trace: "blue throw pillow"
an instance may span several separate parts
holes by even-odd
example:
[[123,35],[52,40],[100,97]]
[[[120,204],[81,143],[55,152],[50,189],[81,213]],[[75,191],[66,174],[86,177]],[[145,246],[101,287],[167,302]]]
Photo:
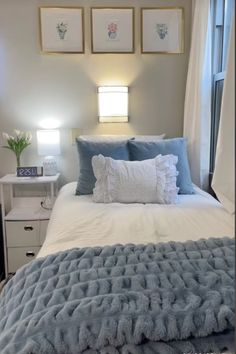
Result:
[[77,195],[82,194],[84,195],[93,193],[93,189],[95,185],[96,179],[93,172],[91,161],[92,157],[95,155],[101,154],[106,157],[110,157],[117,160],[129,160],[129,153],[127,143],[127,141],[111,141],[107,142],[101,141],[89,141],[78,139],[76,141],[79,155],[80,171],[76,192]]
[[130,154],[130,160],[141,160],[150,159],[155,157],[159,154],[165,155],[172,154],[178,156],[178,162],[176,167],[179,172],[177,179],[177,185],[179,188],[179,194],[194,194],[194,190],[192,184],[187,154],[187,144],[185,138],[176,138],[172,139],[167,139],[154,142],[140,142],[133,140],[129,140],[128,145],[129,150]]

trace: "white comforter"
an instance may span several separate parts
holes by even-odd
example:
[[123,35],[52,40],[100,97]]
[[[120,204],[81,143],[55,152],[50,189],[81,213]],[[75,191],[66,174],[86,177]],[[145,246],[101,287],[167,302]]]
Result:
[[46,239],[38,255],[40,257],[59,251],[75,247],[98,246],[108,245],[120,243],[139,243],[175,241],[196,240],[200,238],[228,236],[234,236],[234,217],[225,210],[222,205],[208,194],[195,187],[196,195],[179,195],[179,204],[173,205],[143,204],[122,204],[118,203],[108,204],[94,203],[91,196],[75,196],[76,183],[74,182],[66,185],[62,188],[56,201],[54,206],[48,228]]

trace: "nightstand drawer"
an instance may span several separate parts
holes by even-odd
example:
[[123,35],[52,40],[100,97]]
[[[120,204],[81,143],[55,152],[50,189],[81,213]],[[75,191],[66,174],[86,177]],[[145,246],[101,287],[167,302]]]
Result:
[[7,249],[8,255],[8,270],[10,273],[14,273],[20,267],[29,262],[35,258],[40,249],[40,247],[11,247]]
[[39,237],[39,221],[6,221],[6,231],[7,243],[7,247],[13,247],[34,246],[40,246]]

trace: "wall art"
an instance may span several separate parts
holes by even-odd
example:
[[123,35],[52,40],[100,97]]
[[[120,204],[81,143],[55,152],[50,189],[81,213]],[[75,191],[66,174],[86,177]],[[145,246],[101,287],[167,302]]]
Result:
[[92,41],[91,45],[93,53],[134,53],[134,8],[91,8],[91,25]]
[[179,54],[184,52],[184,12],[183,8],[141,8],[141,53],[162,53]]
[[39,9],[40,17],[40,28],[41,48],[42,52],[47,53],[83,53],[84,51],[83,17],[83,8],[75,7],[42,7]]

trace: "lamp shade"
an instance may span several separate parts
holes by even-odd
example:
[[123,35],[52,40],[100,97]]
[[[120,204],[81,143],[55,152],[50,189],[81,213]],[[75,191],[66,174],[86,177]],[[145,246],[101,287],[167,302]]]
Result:
[[98,87],[98,97],[99,119],[100,122],[128,122],[128,87],[122,86],[105,86],[101,87]]
[[37,134],[37,135],[38,155],[45,156],[53,156],[60,155],[60,134],[59,130],[39,130],[38,129]]

